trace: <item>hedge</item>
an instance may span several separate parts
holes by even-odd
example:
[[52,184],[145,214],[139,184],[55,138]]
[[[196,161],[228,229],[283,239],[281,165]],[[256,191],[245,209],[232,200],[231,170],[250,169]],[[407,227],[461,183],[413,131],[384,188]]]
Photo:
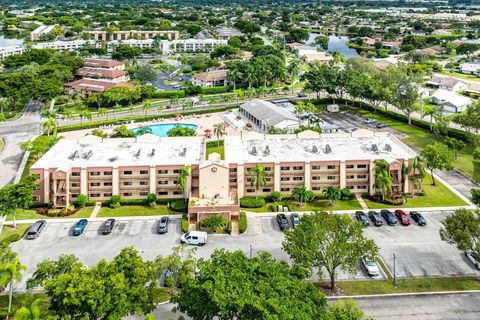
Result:
[[206,144],[206,146],[207,148],[211,148],[220,146],[224,146],[224,140],[219,140],[217,141],[208,141]]
[[203,94],[215,94],[226,93],[230,91],[230,87],[228,86],[221,86],[217,87],[203,87],[200,89],[200,93]]
[[228,106],[216,108],[195,110],[176,110],[175,112],[162,114],[142,116],[138,116],[128,117],[116,119],[105,120],[76,124],[60,127],[57,130],[57,132],[65,132],[86,129],[90,129],[97,128],[101,126],[110,125],[119,125],[127,121],[142,121],[158,119],[174,118],[178,112],[184,116],[191,115],[221,112],[239,107],[236,105],[231,105],[233,106]]
[[182,232],[184,232],[185,233],[189,231],[189,227],[188,218],[187,214],[183,214],[185,215],[182,215],[182,219],[181,224]]
[[239,215],[239,232],[240,234],[244,233],[247,229],[248,226],[247,221],[246,213],[242,211],[241,211]]
[[186,95],[184,90],[178,90],[174,91],[156,91],[152,94],[149,97],[153,99],[170,98],[176,98],[174,97],[180,98],[184,98]]
[[14,242],[18,241],[23,237],[20,234],[16,233],[14,234],[12,234],[4,238],[0,243],[0,245],[7,245],[7,246]]
[[265,206],[265,200],[263,197],[245,196],[240,199],[240,206],[244,208],[260,208],[264,206]]

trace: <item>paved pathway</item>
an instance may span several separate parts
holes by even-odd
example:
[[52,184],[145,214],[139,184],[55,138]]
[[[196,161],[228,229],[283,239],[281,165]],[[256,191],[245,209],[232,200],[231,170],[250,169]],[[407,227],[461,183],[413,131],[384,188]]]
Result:
[[360,194],[356,193],[355,195],[357,200],[361,206],[363,208],[361,209],[365,211],[365,212],[369,210],[369,209],[364,200]]
[[95,207],[92,211],[90,218],[91,219],[97,218],[96,217],[101,208],[101,202],[96,202]]
[[0,138],[4,139],[5,145],[2,151],[0,151],[0,167],[2,168],[0,174],[0,188],[12,182],[13,181],[18,170],[24,153],[20,148],[20,144],[33,138],[39,134],[41,129],[40,125],[41,121],[40,111],[42,104],[40,101],[35,100],[31,100],[26,106],[21,116],[17,119],[0,124]]

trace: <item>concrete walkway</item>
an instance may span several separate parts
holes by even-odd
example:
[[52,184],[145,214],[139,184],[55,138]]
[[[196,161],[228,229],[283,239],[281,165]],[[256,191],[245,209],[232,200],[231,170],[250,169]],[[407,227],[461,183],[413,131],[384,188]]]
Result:
[[355,194],[357,200],[361,206],[363,211],[368,211],[369,209],[365,202],[360,194]]
[[92,219],[96,218],[97,215],[101,208],[101,202],[96,202],[95,206],[91,214],[90,219]]

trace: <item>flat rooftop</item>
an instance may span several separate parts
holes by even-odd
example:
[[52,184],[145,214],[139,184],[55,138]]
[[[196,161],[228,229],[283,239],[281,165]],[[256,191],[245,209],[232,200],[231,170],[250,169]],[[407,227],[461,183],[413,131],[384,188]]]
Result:
[[375,160],[384,159],[390,163],[398,159],[410,159],[416,156],[415,152],[396,138],[387,133],[375,133],[364,130],[354,134],[341,133],[323,134],[319,136],[312,133],[302,133],[298,138],[294,135],[247,135],[243,137],[225,137],[225,158],[228,163],[286,162],[357,160]]
[[152,135],[145,135],[137,138],[117,138],[103,139],[93,136],[87,136],[77,140],[72,140],[62,139],[31,167],[32,169],[45,168],[56,168],[65,170],[76,167],[104,167],[166,165],[185,165],[197,164],[204,160],[204,137],[188,137],[162,138]]

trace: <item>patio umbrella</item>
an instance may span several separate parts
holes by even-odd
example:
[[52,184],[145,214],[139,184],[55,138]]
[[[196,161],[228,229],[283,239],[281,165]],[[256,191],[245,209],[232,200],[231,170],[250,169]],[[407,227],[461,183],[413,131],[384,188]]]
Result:
[[211,133],[212,131],[213,130],[207,129],[203,131],[206,133]]
[[177,118],[181,116],[181,115],[182,114],[178,113],[175,115]]

